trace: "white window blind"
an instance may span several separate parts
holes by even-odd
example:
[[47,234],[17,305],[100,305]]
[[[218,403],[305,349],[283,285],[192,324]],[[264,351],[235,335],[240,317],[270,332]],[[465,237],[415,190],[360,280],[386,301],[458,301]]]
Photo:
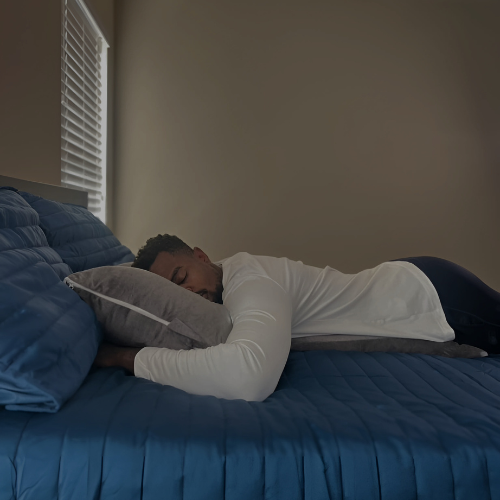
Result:
[[61,107],[62,119],[61,126],[62,148],[61,179],[62,186],[88,191],[89,210],[104,222],[106,218],[105,204],[106,200],[106,149],[107,127],[107,50],[109,46],[83,0],[62,0],[62,66]]

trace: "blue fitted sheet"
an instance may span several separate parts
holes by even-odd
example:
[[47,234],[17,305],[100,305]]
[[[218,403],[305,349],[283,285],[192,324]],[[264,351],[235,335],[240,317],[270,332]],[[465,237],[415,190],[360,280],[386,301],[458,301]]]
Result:
[[194,396],[175,388],[136,378],[117,368],[93,369],[78,392],[55,415],[0,410],[0,500],[16,498],[43,500],[48,499],[185,500],[204,499],[259,500],[384,499],[488,500],[500,498],[500,356],[476,359],[454,359],[414,354],[311,351],[291,353],[277,389],[265,402],[228,401],[209,396]]

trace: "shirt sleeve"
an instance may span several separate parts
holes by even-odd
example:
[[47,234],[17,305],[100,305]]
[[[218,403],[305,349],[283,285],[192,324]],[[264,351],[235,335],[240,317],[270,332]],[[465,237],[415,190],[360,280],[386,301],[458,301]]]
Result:
[[291,344],[291,321],[292,311],[290,298],[283,288],[268,276],[244,276],[235,282],[225,293],[224,306],[228,308],[233,322],[233,327],[225,343],[203,349],[197,348],[189,350],[173,350],[166,348],[147,347],[140,350],[134,360],[134,371],[136,376],[178,388],[192,394],[201,395],[210,395],[227,399],[243,399],[249,401],[264,401],[275,389],[287,360]]

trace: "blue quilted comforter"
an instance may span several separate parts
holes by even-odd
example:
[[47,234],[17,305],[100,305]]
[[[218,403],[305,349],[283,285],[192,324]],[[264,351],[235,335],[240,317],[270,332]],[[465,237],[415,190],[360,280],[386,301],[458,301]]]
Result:
[[423,355],[318,351],[291,353],[275,393],[263,402],[230,401],[208,396],[194,396],[177,389],[130,376],[122,368],[92,369],[81,388],[56,414],[0,411],[0,499],[44,500],[49,499],[179,500],[218,499],[239,500],[406,499],[467,500],[500,499],[500,356],[477,359],[450,359]]

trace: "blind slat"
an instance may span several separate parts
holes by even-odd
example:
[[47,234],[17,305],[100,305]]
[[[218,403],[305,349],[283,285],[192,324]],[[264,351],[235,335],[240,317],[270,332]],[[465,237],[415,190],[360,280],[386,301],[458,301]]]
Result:
[[66,62],[64,58],[70,57],[74,61],[73,65],[86,75],[88,79],[92,81],[97,88],[99,85],[99,72],[90,67],[88,61],[81,57],[83,56],[76,51],[75,51],[71,44],[63,41],[62,47],[64,55],[63,56],[63,61]]
[[[88,186],[96,193],[100,193],[101,183],[80,173],[76,174],[72,172],[68,171],[62,172],[67,176],[65,180],[68,182],[73,182],[76,186],[78,182],[83,184],[79,187],[84,187]],[[68,178],[73,177],[73,180]]]
[[[101,168],[82,156],[70,151],[66,148],[61,148],[63,152],[67,155],[71,155],[77,159],[72,159],[72,163],[76,166],[78,166],[94,174],[98,173],[101,169]],[[69,161],[68,156],[63,156],[62,161]],[[84,164],[78,163],[78,160],[85,162]]]
[[61,134],[62,140],[65,140],[76,146],[81,148],[87,151],[91,154],[98,156],[100,154],[100,150],[94,146],[92,142],[82,137],[78,134],[74,132],[70,129],[66,128],[67,129],[62,130]]
[[[88,92],[82,86],[82,84],[85,85],[85,82],[79,74],[75,72],[71,66],[67,65],[63,69],[65,76],[71,80],[74,84],[84,92],[90,100],[96,102],[96,105],[100,111],[101,108],[97,105],[100,104],[100,100],[99,96],[97,92],[101,92],[97,88],[95,93],[90,86],[89,89],[93,95]],[[68,70],[68,68],[71,72],[71,75]],[[81,83],[78,82],[78,78],[79,79]],[[63,81],[65,84],[64,80]]]
[[[96,43],[99,41],[99,37],[88,23],[88,21],[85,16],[78,3],[73,0],[69,0],[68,4],[73,4],[73,8],[69,7],[68,14],[69,14],[68,19],[72,19],[76,25],[77,29],[81,29],[82,31],[87,30],[91,28],[89,32],[93,39]],[[95,48],[98,50],[98,47]]]
[[[79,164],[74,162],[70,159],[66,157],[62,159],[62,172],[71,173],[75,174],[75,168],[80,169],[89,173],[89,175],[96,175],[96,171],[95,170],[91,168],[87,168]],[[100,178],[97,180],[102,180],[102,175],[99,173]]]
[[[96,170],[101,168],[99,164],[101,161],[100,157],[94,153],[89,151],[81,145],[70,141],[66,138],[61,139],[71,145],[66,148],[62,145],[62,150],[75,155],[93,164],[97,162]],[[84,156],[89,154],[90,158]],[[74,150],[78,147],[78,151]],[[83,153],[83,156],[80,154]],[[69,148],[73,147],[73,149]]]
[[107,53],[107,45],[83,0],[63,0],[63,11],[61,43],[61,182],[63,186],[83,189],[88,192],[88,209],[105,222],[106,151]]
[[62,128],[68,128],[69,126],[64,124],[64,120],[72,124],[71,130],[75,133],[76,128],[81,134],[85,134],[85,136],[91,136],[97,145],[101,145],[102,144],[100,140],[102,134],[96,130],[96,135],[91,133],[88,127],[84,129],[85,125],[84,121],[77,117],[81,123],[76,122],[73,118],[70,117],[66,114],[64,114],[66,110],[63,110],[62,118],[63,122],[62,124]]
[[65,141],[68,137],[78,143],[82,143],[91,151],[97,154],[100,154],[100,150],[99,148],[100,142],[95,140],[95,138],[84,131],[80,129],[76,129],[70,121],[61,127],[61,138]]
[[[98,73],[93,70],[88,64],[81,56],[81,55],[76,52],[70,43],[67,43],[62,45],[63,50],[67,56],[68,56],[73,60],[76,67],[80,68],[80,70],[85,72],[88,78],[94,81],[95,86],[99,85]],[[77,60],[77,58],[81,60],[81,62]],[[68,50],[68,46],[70,50]],[[64,61],[64,55],[63,58]]]
[[62,83],[67,86],[67,90],[71,93],[71,98],[68,93],[67,96],[70,97],[68,100],[79,104],[79,108],[85,109],[85,106],[89,107],[90,111],[94,113],[94,121],[98,121],[100,114],[102,110],[98,106],[97,111],[94,107],[93,103],[89,103],[89,99],[81,96],[68,81]]
[[[67,23],[66,28],[67,32],[76,36],[78,40],[82,40],[83,44],[83,47],[86,47],[90,54],[94,54],[97,60],[99,49],[99,44],[97,39],[90,36],[91,31],[89,27],[82,27],[80,23],[86,21],[79,21],[75,16],[71,10],[68,10],[68,15],[66,18]],[[87,35],[87,42],[85,39],[85,35]]]
[[63,106],[81,119],[87,125],[100,134],[100,126],[92,117],[89,113],[82,109],[82,110],[87,116],[78,112],[79,108],[74,101],[67,100],[62,102]]
[[101,65],[102,59],[99,54],[96,53],[96,49],[91,48],[87,46],[82,38],[82,35],[73,29],[70,23],[66,23],[65,28],[66,28],[62,38],[62,43],[70,46],[74,53],[78,54],[82,59],[85,58],[91,72],[98,78],[101,70]]
[[87,176],[81,172],[73,170],[67,169],[61,173],[65,176],[65,180],[76,183],[81,183],[80,188],[84,187],[89,193],[89,198],[91,195],[90,190],[94,191],[93,192],[92,196],[97,199],[101,199],[101,189],[102,185],[101,181],[92,178]]

